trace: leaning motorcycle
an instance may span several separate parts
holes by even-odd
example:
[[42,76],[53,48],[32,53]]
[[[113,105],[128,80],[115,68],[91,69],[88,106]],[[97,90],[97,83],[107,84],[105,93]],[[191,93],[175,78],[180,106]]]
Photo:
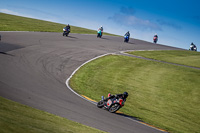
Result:
[[102,35],[102,31],[100,30],[99,30],[97,32],[97,38],[100,37],[101,39]]
[[97,107],[99,108],[103,108],[107,110],[112,113],[114,113],[124,106],[124,102],[123,99],[119,98],[104,99],[104,96],[102,96],[102,100],[101,100],[97,103]]
[[124,42],[127,42],[128,44],[129,39],[129,38],[130,37],[125,35],[124,38]]
[[70,31],[70,29],[63,28],[63,36],[68,36],[68,35]]

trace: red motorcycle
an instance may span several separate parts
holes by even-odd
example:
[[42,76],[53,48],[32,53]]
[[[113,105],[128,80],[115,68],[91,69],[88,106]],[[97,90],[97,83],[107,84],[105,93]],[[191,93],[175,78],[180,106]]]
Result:
[[116,98],[116,97],[108,99],[104,99],[104,96],[102,96],[102,100],[101,100],[97,103],[97,107],[99,108],[103,108],[107,110],[112,113],[114,113],[124,106],[124,100],[120,98]]

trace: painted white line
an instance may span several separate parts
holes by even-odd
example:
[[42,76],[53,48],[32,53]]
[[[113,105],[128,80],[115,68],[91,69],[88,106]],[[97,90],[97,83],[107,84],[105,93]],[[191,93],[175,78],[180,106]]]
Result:
[[94,60],[104,56],[112,54],[113,53],[106,53],[108,54],[101,55],[87,61],[77,68],[70,76],[66,81],[66,85],[73,93],[82,98],[96,105],[97,103],[93,101],[91,101],[80,95],[71,88],[69,84],[69,81],[76,72],[84,65]]

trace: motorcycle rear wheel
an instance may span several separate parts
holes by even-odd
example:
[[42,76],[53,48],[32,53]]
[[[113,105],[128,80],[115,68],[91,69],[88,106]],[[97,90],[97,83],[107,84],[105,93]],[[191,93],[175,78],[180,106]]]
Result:
[[114,113],[120,109],[120,105],[116,103],[114,104],[112,104],[109,109],[109,112]]

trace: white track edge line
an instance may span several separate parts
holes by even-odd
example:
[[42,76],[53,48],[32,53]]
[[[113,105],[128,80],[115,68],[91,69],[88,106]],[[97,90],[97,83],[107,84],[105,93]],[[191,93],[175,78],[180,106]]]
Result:
[[66,85],[73,93],[82,98],[96,105],[97,103],[93,101],[91,101],[87,99],[80,95],[71,88],[69,84],[69,81],[72,77],[81,67],[90,62],[101,57],[112,54],[113,53],[106,53],[108,54],[104,54],[91,59],[87,61],[81,65],[76,69],[75,69],[68,79],[66,81]]

